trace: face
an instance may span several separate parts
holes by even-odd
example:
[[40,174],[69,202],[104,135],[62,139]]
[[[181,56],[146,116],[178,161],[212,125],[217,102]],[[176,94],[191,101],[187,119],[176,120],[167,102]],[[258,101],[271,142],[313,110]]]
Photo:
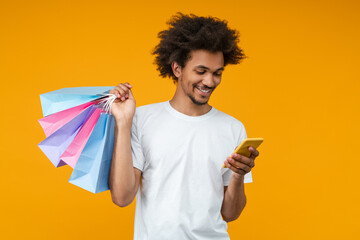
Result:
[[223,53],[221,52],[212,53],[208,51],[204,50],[196,50],[190,52],[191,59],[186,62],[185,67],[181,69],[181,67],[175,64],[178,68],[174,72],[178,79],[178,87],[181,92],[183,96],[189,98],[194,104],[198,105],[202,105],[207,104],[211,94],[220,83],[223,70],[224,70],[224,64]]

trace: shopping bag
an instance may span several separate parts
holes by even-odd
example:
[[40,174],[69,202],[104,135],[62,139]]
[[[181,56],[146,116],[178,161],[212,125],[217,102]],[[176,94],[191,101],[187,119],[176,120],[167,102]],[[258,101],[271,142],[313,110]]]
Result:
[[66,162],[60,161],[60,157],[72,142],[76,136],[82,125],[96,109],[96,107],[92,106],[83,111],[77,116],[53,133],[48,137],[40,143],[38,145],[39,147],[55,166],[57,167],[65,165]]
[[95,101],[90,101],[92,102],[87,102],[78,106],[77,106],[51,114],[43,118],[38,120],[44,131],[47,138],[49,136],[67,123],[93,104],[95,104]]
[[81,127],[81,128],[74,139],[68,147],[67,147],[65,151],[60,157],[61,160],[71,167],[74,168],[82,151],[92,132],[98,119],[100,116],[102,109],[98,108],[91,115],[88,119]]
[[54,113],[62,111],[91,101],[99,98],[101,93],[106,93],[115,87],[76,87],[74,88],[65,88],[46,93],[40,95],[41,104],[44,117]]
[[56,167],[62,166],[67,164],[74,169],[69,181],[78,186],[95,193],[108,190],[108,176],[112,157],[112,153],[114,141],[114,119],[111,114],[111,105],[116,99],[117,96],[108,92],[115,87],[79,87],[75,88],[66,88],[47,93],[40,95],[40,98],[44,117],[38,121],[43,128],[47,138],[38,145],[40,148]]
[[114,140],[114,126],[115,122],[113,116],[102,112],[85,146],[76,164],[72,174],[69,180],[69,182],[84,189],[94,193],[98,193],[109,189],[108,180],[113,150]]

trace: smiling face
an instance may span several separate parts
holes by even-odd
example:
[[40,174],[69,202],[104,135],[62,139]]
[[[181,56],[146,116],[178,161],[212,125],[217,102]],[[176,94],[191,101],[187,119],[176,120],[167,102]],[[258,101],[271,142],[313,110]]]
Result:
[[173,66],[174,72],[178,79],[178,83],[177,90],[182,96],[190,99],[194,104],[199,105],[203,105],[208,103],[210,96],[216,87],[220,84],[221,80],[222,73],[224,69],[224,63],[223,52],[218,52],[214,53],[204,50],[195,50],[190,52],[190,60],[187,61],[184,68],[182,68],[176,64]]

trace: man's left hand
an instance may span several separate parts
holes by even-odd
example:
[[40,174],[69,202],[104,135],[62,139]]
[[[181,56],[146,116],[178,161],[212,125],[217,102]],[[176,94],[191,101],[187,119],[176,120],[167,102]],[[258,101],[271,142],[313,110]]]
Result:
[[255,158],[259,156],[259,152],[255,149],[252,147],[248,148],[251,153],[250,157],[247,157],[236,153],[232,153],[231,157],[228,157],[224,163],[226,167],[230,169],[235,173],[241,176],[243,176],[249,172],[251,171],[251,170],[255,165]]

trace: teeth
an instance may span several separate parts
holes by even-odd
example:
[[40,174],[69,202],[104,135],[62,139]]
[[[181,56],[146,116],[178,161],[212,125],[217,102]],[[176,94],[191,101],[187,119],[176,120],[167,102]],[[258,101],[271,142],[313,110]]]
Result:
[[206,90],[198,88],[199,90],[205,93],[206,93],[210,92],[210,88],[209,90]]

